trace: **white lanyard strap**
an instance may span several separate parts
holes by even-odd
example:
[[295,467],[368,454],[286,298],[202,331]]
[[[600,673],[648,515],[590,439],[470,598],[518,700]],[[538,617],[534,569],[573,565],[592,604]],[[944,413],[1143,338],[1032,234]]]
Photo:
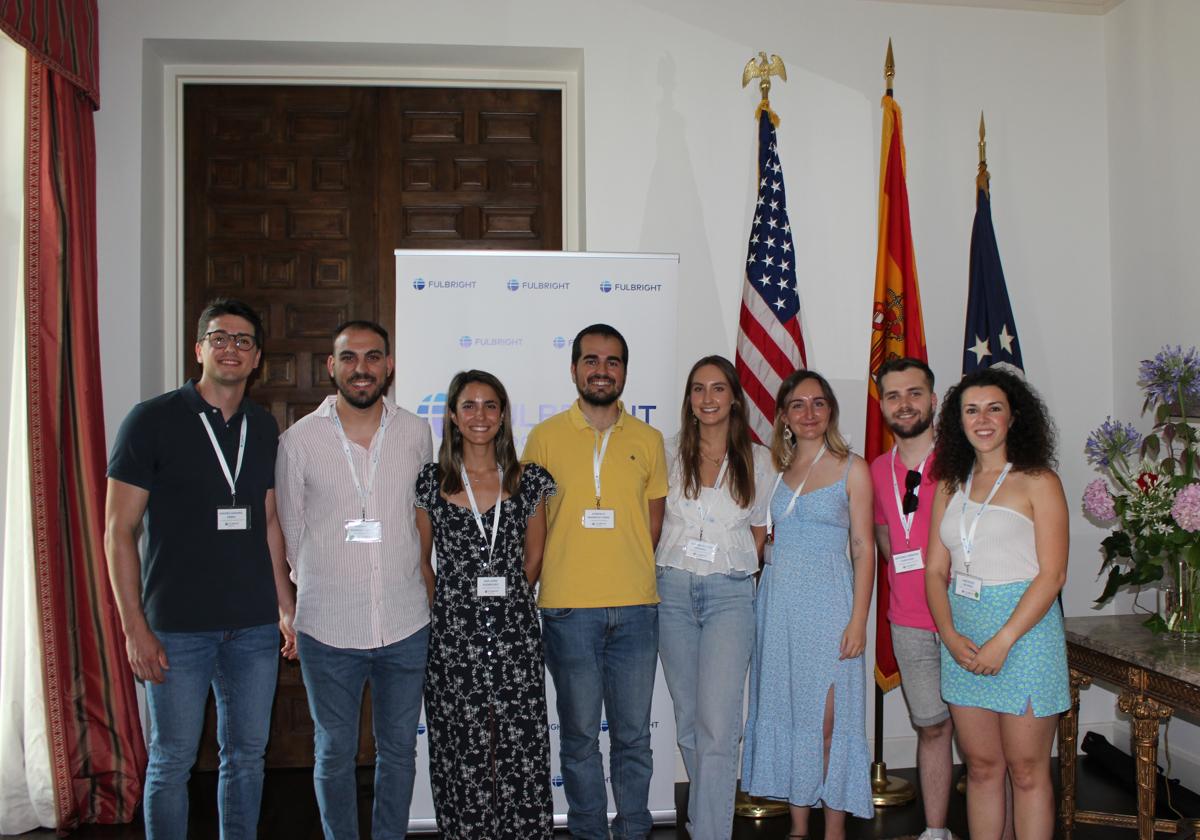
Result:
[[1012,462],[1007,462],[987,496],[977,511],[968,532],[965,522],[967,505],[969,501],[973,482],[974,468],[969,475],[963,493],[963,502],[959,525],[960,540],[964,553],[964,565],[968,575],[971,561],[971,553],[973,549],[975,535],[980,519],[1012,468]]
[[601,468],[613,428],[610,426],[605,432],[598,444],[594,444],[593,461],[593,469],[594,485],[596,501],[596,507],[599,508],[601,497]]
[[[910,542],[910,533],[917,511],[915,510],[910,514],[905,514],[903,508],[903,498],[900,491],[895,468],[897,451],[898,447],[894,445],[891,454],[891,474],[897,512],[905,535],[906,544]],[[924,468],[930,453],[926,455],[915,469],[916,472],[924,476]],[[920,484],[913,488],[913,495],[919,498]]]
[[365,489],[359,478],[351,450],[350,443],[340,419],[335,405],[332,411],[332,416],[339,435],[342,447],[356,491],[360,500],[361,518],[366,519],[367,502],[372,493],[378,465],[380,460],[387,424],[388,417],[386,413],[382,416],[378,432],[375,436],[368,454],[370,462],[368,468]]
[[[703,499],[703,491],[705,488],[701,486],[696,505],[700,521],[700,538],[703,539],[703,529],[707,513],[704,506]],[[726,454],[721,463],[713,489],[718,491],[721,486],[728,467],[728,454]]]
[[220,446],[209,420],[204,412],[200,412],[199,416],[205,428],[231,493],[231,503],[236,505],[236,485],[243,463],[247,439],[248,417],[243,413],[235,470],[231,473],[224,453]]
[[494,509],[492,528],[490,539],[484,526],[481,513],[478,507],[465,466],[461,466],[460,471],[462,480],[476,524],[484,540],[489,542],[489,563],[491,562],[501,514],[501,508],[503,489],[503,469],[498,466],[499,481],[497,497]]
[[[791,514],[798,498],[801,494],[811,474],[817,463],[827,451],[827,446],[824,443],[809,466],[799,485],[794,490],[788,505],[781,518],[785,518]],[[769,535],[772,531],[772,522],[771,505],[769,500],[767,515],[767,531]],[[772,500],[783,477],[782,471],[777,476],[771,495]]]

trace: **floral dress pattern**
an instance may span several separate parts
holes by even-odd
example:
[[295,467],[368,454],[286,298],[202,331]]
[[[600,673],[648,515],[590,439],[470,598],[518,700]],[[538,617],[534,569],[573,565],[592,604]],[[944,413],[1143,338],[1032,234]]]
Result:
[[[441,838],[550,838],[554,831],[543,651],[537,609],[523,570],[526,523],[543,499],[557,490],[548,471],[535,464],[525,465],[516,494],[501,503],[501,516],[492,561],[470,509],[446,501],[439,492],[440,470],[435,462],[423,466],[416,483],[416,506],[426,510],[432,523],[437,570],[425,686],[426,719],[429,731],[430,772],[438,826]],[[481,576],[505,577],[506,596],[478,597],[476,580]],[[493,505],[480,512],[490,536]]]

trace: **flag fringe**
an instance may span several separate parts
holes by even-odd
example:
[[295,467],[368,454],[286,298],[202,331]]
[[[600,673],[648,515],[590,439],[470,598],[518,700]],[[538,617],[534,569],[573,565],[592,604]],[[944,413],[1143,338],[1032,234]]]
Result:
[[901,685],[901,679],[898,671],[892,675],[884,675],[876,665],[875,672],[875,682],[883,693],[887,693]]
[[768,100],[764,98],[757,107],[755,113],[755,120],[760,119],[764,111],[768,114],[770,120],[773,126],[777,128],[780,124],[780,118],[771,108]]

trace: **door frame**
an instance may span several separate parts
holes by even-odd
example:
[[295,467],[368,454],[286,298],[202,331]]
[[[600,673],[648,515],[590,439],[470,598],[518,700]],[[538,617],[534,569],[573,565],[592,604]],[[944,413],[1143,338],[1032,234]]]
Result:
[[[511,48],[438,47],[438,56],[449,60],[449,65],[428,66],[401,64],[378,66],[297,64],[197,63],[194,57],[187,63],[161,63],[161,72],[161,119],[157,121],[162,144],[161,222],[150,218],[154,208],[143,205],[143,234],[150,235],[161,224],[161,260],[148,263],[161,272],[161,380],[154,392],[174,390],[182,381],[184,367],[183,338],[190,326],[183,323],[184,227],[183,93],[186,85],[211,84],[329,85],[401,87],[517,88],[559,91],[562,97],[562,224],[564,251],[584,251],[583,133],[582,128],[582,51]],[[503,66],[475,66],[480,50],[497,51],[503,52]],[[144,110],[151,110],[153,92],[147,89]],[[321,47],[317,44],[303,44],[305,50]],[[229,42],[203,42],[209,47]],[[147,77],[154,70],[148,62]],[[153,245],[143,240],[144,250]]]

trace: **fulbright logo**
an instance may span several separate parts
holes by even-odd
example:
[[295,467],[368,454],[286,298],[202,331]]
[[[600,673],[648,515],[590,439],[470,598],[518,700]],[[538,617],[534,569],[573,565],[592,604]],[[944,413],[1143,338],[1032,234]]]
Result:
[[600,284],[600,289],[603,293],[607,293],[611,292],[613,288],[613,284],[608,280],[603,280]]
[[551,776],[551,784],[555,787],[563,787],[563,776],[556,774]]
[[553,345],[555,348],[560,350],[566,347],[568,343],[567,339],[561,336],[556,336],[553,340]]
[[613,291],[627,293],[656,293],[662,290],[662,283],[626,283],[618,282],[614,283],[607,280],[603,280],[600,285],[601,291],[607,293]]
[[426,280],[420,277],[416,277],[412,282],[412,286],[415,290],[420,291],[427,288],[432,289],[461,290],[476,288],[478,281],[474,280]]
[[458,341],[459,345],[464,349],[468,349],[472,347],[473,341],[470,336],[462,336]]
[[429,422],[434,434],[438,438],[442,437],[446,401],[447,397],[444,392],[425,395],[416,408],[416,414]]
[[509,291],[516,291],[520,288],[521,284],[517,279],[513,278],[513,279],[508,280],[506,285]]
[[523,345],[524,338],[519,337],[505,336],[479,337],[463,336],[458,339],[459,346],[464,349],[470,349],[474,347],[503,348],[519,347]]

